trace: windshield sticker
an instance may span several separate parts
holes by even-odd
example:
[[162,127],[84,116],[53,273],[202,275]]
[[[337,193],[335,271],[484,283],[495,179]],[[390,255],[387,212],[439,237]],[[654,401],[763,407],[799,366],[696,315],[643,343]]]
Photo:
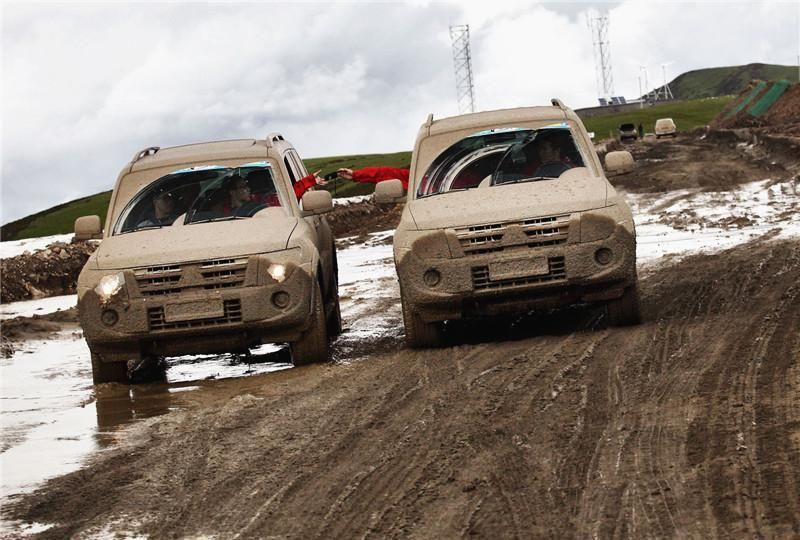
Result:
[[171,174],[177,174],[193,172],[208,170],[223,169],[228,168],[223,166],[217,165],[207,165],[203,166],[198,166],[181,169],[175,171]]
[[266,168],[272,167],[270,163],[266,161],[260,161],[256,162],[253,162],[240,165],[238,166],[241,167],[268,167]]
[[543,127],[542,129],[552,129],[554,128],[569,129],[568,123],[564,122],[560,122],[562,123],[552,124]]
[[468,137],[477,137],[482,136],[499,133],[503,133],[525,131],[530,131],[530,128],[521,128],[512,127],[508,128],[496,128],[490,129],[475,133]]

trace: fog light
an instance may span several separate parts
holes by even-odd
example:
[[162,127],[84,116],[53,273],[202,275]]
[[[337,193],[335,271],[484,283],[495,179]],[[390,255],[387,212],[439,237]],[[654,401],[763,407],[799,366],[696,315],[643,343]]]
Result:
[[602,265],[606,265],[610,263],[613,257],[612,251],[608,248],[599,248],[595,253],[595,258],[598,263]]
[[271,301],[277,308],[282,309],[288,306],[290,302],[290,296],[288,292],[282,291],[278,291],[272,295]]
[[101,316],[101,320],[104,324],[108,326],[112,326],[117,323],[119,318],[117,312],[112,309],[107,309],[102,311]]
[[433,287],[440,283],[441,277],[440,273],[434,269],[428,269],[423,276],[423,280],[426,285],[430,287]]

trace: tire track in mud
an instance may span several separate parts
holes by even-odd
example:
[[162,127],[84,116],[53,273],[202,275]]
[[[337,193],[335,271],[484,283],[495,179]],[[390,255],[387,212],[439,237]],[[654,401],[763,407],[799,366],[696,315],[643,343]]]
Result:
[[[796,479],[797,452],[789,453],[787,424],[768,414],[765,402],[778,397],[767,393],[763,396],[759,388],[775,387],[777,381],[784,381],[793,360],[787,353],[797,341],[798,325],[790,326],[789,322],[796,323],[800,307],[797,284],[800,278],[798,249],[767,252],[754,270],[747,272],[755,278],[742,280],[734,292],[741,295],[736,311],[737,324],[729,326],[718,341],[720,348],[699,382],[699,409],[706,411],[694,418],[690,426],[687,445],[689,465],[699,471],[718,535],[758,537],[799,533],[797,509],[775,501],[774,493],[780,493],[790,500],[798,501],[798,483],[787,484],[785,478]],[[782,474],[761,475],[759,463],[763,461],[775,468],[773,450],[778,450],[783,464],[778,467]],[[772,287],[768,276],[788,272],[790,276],[782,281],[793,285],[786,288]],[[759,410],[765,418],[773,417],[773,425],[762,426]],[[772,502],[765,505],[762,497]],[[785,332],[776,334],[781,326]]]

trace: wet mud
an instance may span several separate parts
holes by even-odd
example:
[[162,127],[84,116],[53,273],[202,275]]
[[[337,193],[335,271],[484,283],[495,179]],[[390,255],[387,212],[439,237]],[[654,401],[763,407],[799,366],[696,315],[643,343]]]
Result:
[[[800,241],[764,234],[728,250],[673,259],[648,269],[640,282],[645,323],[629,328],[609,328],[603,309],[575,308],[477,324],[447,324],[447,347],[414,351],[405,348],[395,279],[370,267],[341,285],[346,331],[334,344],[333,363],[222,379],[198,377],[135,386],[99,385],[92,390],[100,448],[78,471],[49,480],[34,492],[5,500],[2,515],[18,524],[46,524],[29,535],[42,538],[114,536],[254,538],[407,537],[425,538],[480,537],[636,538],[653,537],[785,538],[800,536]],[[280,348],[263,353],[263,363],[280,366]],[[742,173],[752,181],[766,178],[762,165]],[[675,183],[664,173],[665,190],[699,186]],[[678,148],[689,143],[680,139],[666,144]],[[631,191],[650,189],[630,183]]]

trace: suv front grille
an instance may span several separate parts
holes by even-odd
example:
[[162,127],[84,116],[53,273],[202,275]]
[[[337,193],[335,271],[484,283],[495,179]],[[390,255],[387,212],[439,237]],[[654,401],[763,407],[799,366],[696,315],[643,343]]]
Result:
[[247,269],[248,258],[228,259],[209,260],[181,265],[152,266],[133,270],[140,291],[143,296],[156,296],[176,294],[193,290],[210,290],[243,286]]
[[[569,228],[570,214],[565,214],[524,220],[481,225],[454,229],[458,240],[465,255],[477,255],[523,248],[533,248],[563,244],[567,242]],[[518,229],[522,234],[516,233]]]
[[220,317],[183,321],[167,322],[165,318],[163,306],[154,307],[147,310],[148,318],[148,323],[150,331],[160,331],[176,329],[217,326],[241,322],[242,316],[241,303],[239,299],[232,299],[223,301],[223,305],[224,315]]
[[548,258],[548,273],[543,275],[529,276],[523,276],[492,281],[490,277],[488,266],[479,266],[471,268],[473,288],[477,291],[486,290],[502,290],[535,284],[546,283],[566,280],[566,271],[565,260],[563,256]]

